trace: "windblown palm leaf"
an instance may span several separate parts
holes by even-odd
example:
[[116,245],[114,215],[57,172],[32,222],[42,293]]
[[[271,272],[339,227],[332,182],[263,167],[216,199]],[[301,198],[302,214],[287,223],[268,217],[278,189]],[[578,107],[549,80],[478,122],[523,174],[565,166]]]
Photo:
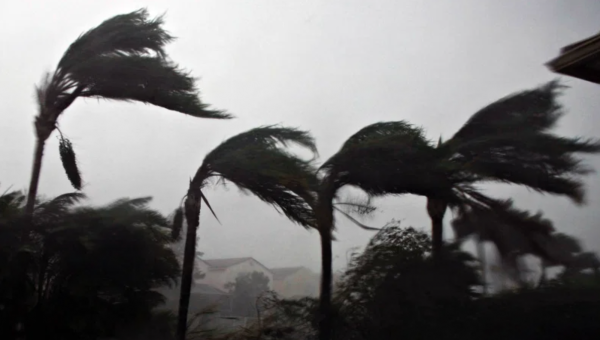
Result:
[[517,93],[500,100],[479,111],[449,140],[441,146],[441,150],[466,171],[485,181],[498,181],[528,186],[534,190],[567,196],[577,203],[582,203],[584,199],[582,184],[577,176],[587,173],[591,170],[581,164],[581,160],[573,156],[578,153],[596,153],[600,151],[600,145],[597,141],[578,138],[566,138],[549,133],[563,113],[563,109],[557,99],[564,87],[557,82],[553,81],[538,88]]
[[199,101],[193,78],[180,70],[166,59],[164,46],[174,39],[162,28],[163,22],[162,17],[150,20],[145,8],[131,13],[116,16],[104,22],[97,27],[83,34],[70,46],[61,59],[54,74],[45,81],[38,89],[41,111],[51,110],[48,114],[57,116],[79,96],[97,96],[110,99],[142,101],[198,117],[209,118],[229,118],[229,115],[221,111],[207,110],[207,106]]
[[436,151],[424,137],[421,129],[411,126],[404,121],[373,124],[362,129],[352,136],[348,140],[339,151],[322,165],[321,170],[326,178],[333,181],[335,187],[340,188],[346,185],[354,186],[363,190],[368,194],[374,196],[389,194],[399,194],[410,193],[414,190],[427,193],[429,187],[438,191],[441,186],[440,182],[446,179],[442,176],[435,176],[440,169],[436,160]]
[[315,187],[314,169],[309,162],[302,160],[282,149],[279,145],[285,146],[291,143],[305,147],[316,153],[316,147],[312,138],[308,133],[299,130],[274,126],[267,126],[254,129],[231,138],[224,142],[208,154],[192,180],[192,185],[201,188],[208,184],[208,180],[213,177],[217,177],[222,181],[227,181],[233,183],[240,189],[251,193],[267,203],[272,204],[282,211],[291,220],[305,227],[310,227],[314,225],[312,211],[303,198],[313,196],[311,189]]

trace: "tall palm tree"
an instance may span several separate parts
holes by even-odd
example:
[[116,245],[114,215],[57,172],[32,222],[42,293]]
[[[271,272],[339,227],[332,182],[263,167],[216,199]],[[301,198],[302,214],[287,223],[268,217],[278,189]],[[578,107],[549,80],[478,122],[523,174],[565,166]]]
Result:
[[[417,180],[421,183],[427,183],[426,179],[420,177],[418,171],[410,178],[397,176],[397,163],[413,157],[422,158],[424,154],[418,151],[425,150],[429,147],[422,136],[422,132],[406,123],[394,124],[381,123],[373,125],[361,130],[349,138],[343,145],[341,149],[324,163],[320,169],[321,174],[314,211],[321,243],[322,259],[322,271],[319,307],[319,339],[326,340],[331,338],[332,332],[331,300],[332,294],[332,244],[335,227],[334,212],[336,208],[335,203],[342,188],[349,186],[361,189],[370,197],[374,197],[389,194],[400,194],[407,193],[407,187],[411,187],[411,180]],[[356,206],[359,210],[363,208]]]
[[182,274],[177,333],[177,339],[183,340],[186,334],[188,310],[196,247],[197,230],[199,226],[201,204],[202,200],[214,215],[211,207],[202,190],[211,183],[210,179],[216,179],[220,182],[231,182],[243,191],[251,193],[263,201],[276,207],[291,220],[306,228],[315,227],[314,212],[304,199],[314,195],[312,190],[315,186],[316,176],[310,161],[305,161],[286,151],[285,147],[292,144],[306,148],[315,154],[317,152],[314,140],[307,132],[295,129],[275,126],[267,126],[253,129],[230,138],[208,153],[190,183],[183,207],[178,209],[174,217],[173,233],[177,235],[181,231],[184,214],[187,226]]
[[546,268],[554,266],[563,266],[568,270],[576,271],[589,266],[590,261],[582,261],[583,258],[590,258],[588,253],[584,252],[578,240],[571,236],[555,231],[553,223],[544,217],[541,212],[534,214],[515,208],[511,200],[498,201],[499,204],[490,209],[486,208],[472,208],[464,210],[453,219],[452,226],[458,240],[463,240],[471,236],[475,236],[480,240],[491,242],[497,250],[506,273],[517,283],[524,283],[523,274],[518,265],[518,259],[525,255],[534,255],[541,260],[541,274],[539,280],[539,285],[546,281]]
[[[25,212],[30,215],[33,211],[39,180],[45,143],[49,136],[57,128],[58,118],[78,97],[90,97],[124,101],[134,101],[151,104],[199,118],[214,118],[219,119],[232,118],[227,113],[211,109],[199,99],[199,93],[191,76],[168,59],[163,47],[174,39],[169,33],[164,30],[162,16],[150,20],[145,8],[130,13],[116,16],[105,21],[98,26],[82,34],[69,47],[63,55],[53,73],[46,74],[40,85],[36,88],[38,111],[35,121],[36,140],[32,172]],[[79,190],[82,184],[71,143],[61,135],[60,154],[67,174],[73,186]]]
[[514,94],[501,99],[476,112],[454,136],[445,142],[440,141],[435,145],[427,140],[421,130],[402,121],[378,123],[362,129],[352,138],[357,142],[388,140],[399,144],[397,154],[385,156],[396,159],[389,164],[395,171],[388,191],[400,194],[408,193],[427,197],[427,210],[432,222],[432,239],[434,256],[439,257],[443,239],[443,219],[447,208],[463,209],[467,206],[494,204],[492,200],[479,193],[474,186],[484,182],[497,182],[523,185],[540,192],[567,196],[580,205],[584,200],[584,191],[580,176],[590,172],[574,154],[581,153],[596,153],[600,151],[600,144],[595,141],[557,136],[550,132],[564,112],[557,99],[563,88],[558,82],[553,81],[539,87]]
[[452,220],[452,225],[456,239],[461,242],[472,236],[476,238],[478,243],[491,242],[495,247],[502,261],[502,266],[513,281],[524,283],[519,265],[519,258],[525,255],[530,254],[537,256],[546,263],[559,264],[566,264],[566,259],[562,251],[562,245],[556,243],[553,223],[549,220],[544,218],[541,213],[534,214],[514,208],[512,200],[499,201],[491,207],[482,208],[478,207],[472,207],[460,211],[458,215]]

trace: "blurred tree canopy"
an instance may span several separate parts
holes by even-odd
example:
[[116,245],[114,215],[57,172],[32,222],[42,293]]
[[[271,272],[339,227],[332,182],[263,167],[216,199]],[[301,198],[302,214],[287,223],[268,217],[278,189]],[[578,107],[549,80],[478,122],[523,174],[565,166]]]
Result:
[[257,301],[263,293],[269,291],[269,284],[270,280],[267,276],[260,272],[255,272],[257,271],[238,275],[235,281],[227,284],[225,288],[228,289],[231,295],[232,305],[232,312],[234,316],[253,317],[257,317],[259,311],[257,310],[258,306]]
[[[38,200],[32,220],[24,219],[24,196],[19,192],[11,192],[0,197],[0,295],[1,303],[0,316],[5,327],[10,327],[11,313],[26,299],[27,315],[25,326],[27,338],[95,339],[100,337],[115,336],[132,327],[138,328],[145,322],[153,318],[152,309],[163,302],[163,296],[152,290],[158,286],[174,284],[179,271],[179,265],[173,252],[169,247],[171,239],[167,229],[168,223],[162,215],[148,207],[151,198],[122,199],[101,207],[90,207],[76,205],[85,197],[80,193],[67,194],[48,200]],[[27,285],[27,296],[14,296],[18,285]],[[20,271],[20,264],[28,262],[27,272]],[[3,328],[4,334],[10,334],[10,328]]]

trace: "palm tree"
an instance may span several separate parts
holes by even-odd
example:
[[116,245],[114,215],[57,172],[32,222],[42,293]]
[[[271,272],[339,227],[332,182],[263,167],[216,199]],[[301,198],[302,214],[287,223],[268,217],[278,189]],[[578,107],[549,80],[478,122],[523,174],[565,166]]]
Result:
[[[552,81],[540,87],[510,95],[476,112],[452,138],[445,142],[441,140],[435,145],[426,139],[421,129],[411,126],[403,121],[378,123],[364,128],[351,138],[356,143],[388,141],[392,143],[401,143],[396,154],[384,156],[395,159],[388,165],[396,171],[391,175],[390,188],[381,190],[401,194],[408,193],[427,197],[427,210],[432,222],[432,239],[434,256],[439,257],[443,240],[443,219],[447,208],[461,209],[473,205],[483,206],[494,203],[475,189],[474,184],[486,182],[497,182],[523,185],[540,192],[567,196],[580,205],[584,200],[583,184],[578,177],[591,172],[574,155],[578,153],[596,153],[600,151],[600,144],[595,141],[562,137],[552,134],[551,130],[564,112],[557,98],[563,88],[558,82]],[[352,144],[343,146],[351,149]]]
[[541,213],[534,214],[514,208],[512,200],[499,201],[492,207],[472,207],[462,210],[452,221],[452,225],[456,239],[461,242],[472,236],[476,238],[478,243],[491,242],[496,248],[502,262],[502,266],[513,281],[523,284],[522,271],[519,267],[519,258],[527,254],[531,254],[540,257],[544,263],[564,264],[566,260],[561,254],[556,253],[562,249],[555,244],[550,247],[546,246],[555,238],[553,223],[549,220],[544,218]]
[[196,247],[197,230],[199,226],[201,201],[214,213],[202,190],[210,184],[210,179],[218,179],[218,182],[231,182],[241,190],[253,194],[263,201],[276,207],[291,220],[307,229],[315,226],[314,214],[311,208],[302,197],[308,198],[314,195],[311,189],[315,187],[316,177],[311,162],[300,159],[283,148],[291,144],[295,144],[305,148],[316,154],[317,150],[313,139],[307,132],[295,129],[275,126],[267,126],[253,129],[235,136],[223,142],[206,156],[190,183],[183,207],[177,210],[174,217],[173,233],[177,235],[181,231],[184,214],[187,226],[182,273],[177,334],[177,338],[183,340],[186,334],[188,310]]
[[[211,109],[199,99],[199,93],[195,85],[195,79],[168,59],[163,47],[174,39],[169,33],[164,30],[162,17],[149,19],[146,9],[141,9],[134,12],[113,17],[79,36],[69,47],[63,55],[54,72],[46,74],[40,85],[36,88],[38,111],[35,121],[36,140],[32,172],[25,212],[30,216],[33,211],[39,180],[45,143],[49,136],[57,127],[59,117],[78,97],[99,98],[123,101],[134,101],[151,104],[199,118],[214,118],[219,119],[232,118],[227,113]],[[71,143],[61,135],[60,154],[67,174],[73,186],[79,191],[82,184]]]
[[425,138],[423,130],[404,121],[375,123],[362,129],[349,138],[338,153],[325,162],[321,169],[324,175],[318,191],[317,226],[321,237],[323,275],[321,289],[320,311],[321,315],[320,340],[329,339],[331,331],[330,301],[331,293],[331,233],[334,227],[333,212],[333,202],[339,189],[347,185],[360,188],[370,196],[393,194],[413,194],[427,197],[427,210],[432,222],[432,249],[434,257],[439,260],[443,243],[443,218],[448,207],[461,210],[471,207],[492,208],[498,202],[478,192],[474,185],[481,182],[493,181],[525,185],[537,191],[568,196],[579,204],[583,202],[583,185],[576,176],[585,174],[589,172],[573,154],[578,153],[597,153],[600,149],[600,144],[593,141],[560,137],[549,132],[563,113],[557,98],[563,86],[554,81],[537,88],[508,96],[480,110],[446,143],[441,140],[435,145]]
[[590,258],[588,253],[584,252],[577,239],[563,233],[556,232],[553,223],[544,217],[541,212],[534,214],[515,208],[511,200],[501,201],[492,208],[472,208],[461,211],[451,223],[457,239],[462,241],[471,236],[476,236],[479,240],[491,242],[497,250],[506,273],[517,283],[524,284],[523,274],[518,265],[518,259],[525,255],[533,255],[541,259],[541,273],[538,284],[543,284],[546,280],[546,268],[554,266],[564,266],[568,270],[576,271],[582,268],[589,267],[589,261],[581,261],[582,258]]
[[[425,142],[420,130],[402,122],[393,124],[383,123],[377,124],[364,128],[349,138],[343,145],[341,149],[323,164],[320,170],[322,174],[317,191],[317,198],[314,211],[316,216],[317,228],[320,236],[322,256],[322,271],[319,307],[319,339],[324,340],[330,339],[332,331],[331,301],[332,293],[332,250],[333,232],[335,228],[334,213],[339,192],[343,187],[350,186],[363,190],[370,198],[390,194],[399,194],[408,193],[407,188],[411,188],[411,180],[427,183],[427,179],[420,177],[419,171],[415,171],[411,178],[397,176],[398,163],[409,159],[413,157],[422,158],[425,154],[417,151],[425,150],[430,146]],[[360,206],[356,207],[361,210]]]

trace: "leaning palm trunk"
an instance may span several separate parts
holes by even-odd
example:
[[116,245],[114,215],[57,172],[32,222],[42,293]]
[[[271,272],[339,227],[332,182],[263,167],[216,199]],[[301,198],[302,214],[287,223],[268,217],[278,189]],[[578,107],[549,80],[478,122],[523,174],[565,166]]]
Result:
[[332,183],[328,179],[323,180],[321,189],[319,193],[318,204],[316,211],[317,223],[320,238],[322,258],[321,286],[320,290],[319,303],[318,326],[320,340],[330,340],[332,333],[332,324],[333,326],[331,311],[332,283],[332,243],[333,221],[333,200],[335,193]]
[[444,200],[431,198],[427,198],[427,210],[429,215],[432,222],[432,255],[435,260],[438,261],[441,259],[441,254],[443,246],[443,221],[445,213],[447,208],[447,204]]
[[481,268],[482,281],[483,287],[483,294],[487,296],[489,292],[488,293],[487,270],[487,265],[484,242],[482,238],[481,233],[479,233],[476,240],[477,253],[479,260]]
[[33,212],[35,200],[37,193],[41,171],[42,162],[45,144],[46,139],[42,139],[39,135],[36,139],[31,177],[30,182],[27,198],[25,209],[25,213],[27,216],[31,216]]
[[192,187],[188,193],[185,203],[185,213],[187,224],[187,229],[180,287],[180,296],[178,313],[177,336],[177,340],[185,340],[187,329],[187,319],[189,312],[189,306],[194,268],[194,262],[196,251],[197,230],[199,226],[201,205],[201,197],[200,191]]
[[319,335],[319,340],[328,340],[331,338],[332,330],[331,300],[332,294],[332,237],[331,232],[319,232],[321,244],[322,260],[322,273],[320,290],[318,323]]

